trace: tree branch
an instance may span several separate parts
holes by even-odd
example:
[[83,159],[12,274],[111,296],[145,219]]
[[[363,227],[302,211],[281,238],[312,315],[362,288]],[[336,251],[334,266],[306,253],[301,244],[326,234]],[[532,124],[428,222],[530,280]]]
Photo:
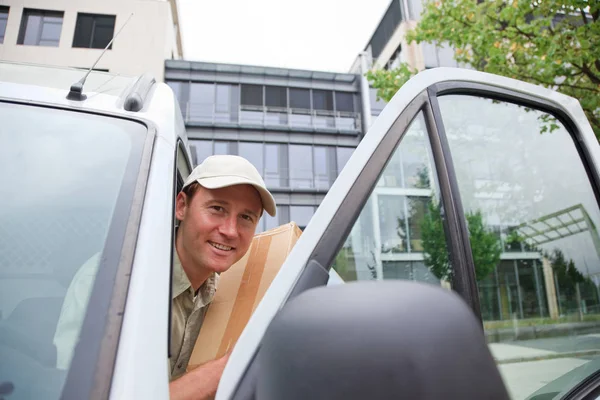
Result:
[[588,76],[593,83],[600,85],[600,77],[599,77],[585,64],[581,65],[583,66],[578,66],[576,63],[571,64],[578,68],[587,76]]

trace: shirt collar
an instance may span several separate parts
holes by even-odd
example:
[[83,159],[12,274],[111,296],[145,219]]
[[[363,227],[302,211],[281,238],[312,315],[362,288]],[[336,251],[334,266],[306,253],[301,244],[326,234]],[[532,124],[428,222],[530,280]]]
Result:
[[[193,298],[194,295],[191,283],[182,266],[176,250],[174,250],[173,270],[172,291],[172,299],[174,299],[186,291],[189,290]],[[201,302],[205,305],[211,302],[214,296],[219,277],[214,271],[200,288],[198,294],[201,299]]]

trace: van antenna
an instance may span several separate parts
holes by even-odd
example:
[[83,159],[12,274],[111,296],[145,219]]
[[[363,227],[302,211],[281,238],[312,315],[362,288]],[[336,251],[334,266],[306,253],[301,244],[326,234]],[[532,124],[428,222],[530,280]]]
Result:
[[88,97],[83,93],[83,87],[87,78],[91,72],[111,45],[116,38],[127,24],[133,15],[133,13],[131,13],[128,18],[118,31],[113,37],[96,60],[92,66],[82,78],[77,82],[71,85],[70,90],[67,96],[68,100],[83,101]]

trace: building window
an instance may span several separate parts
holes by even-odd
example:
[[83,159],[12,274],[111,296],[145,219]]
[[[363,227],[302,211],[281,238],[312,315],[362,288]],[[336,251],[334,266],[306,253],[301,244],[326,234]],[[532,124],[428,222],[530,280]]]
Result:
[[265,106],[270,107],[287,108],[287,90],[285,87],[269,86],[265,86]]
[[5,32],[7,24],[8,17],[9,11],[9,7],[5,6],[0,6],[0,44],[2,44],[4,40]]
[[104,49],[113,38],[116,16],[112,15],[104,15],[94,14],[78,13],[75,30],[73,43],[73,47],[80,48],[89,48]]
[[354,97],[352,93],[344,92],[336,92],[335,94],[336,106],[336,110],[342,112],[354,112]]
[[289,207],[290,211],[290,221],[296,222],[300,229],[304,230],[310,221],[314,213],[314,206],[295,206],[293,205]]
[[316,110],[322,110],[333,111],[334,107],[333,106],[333,94],[331,91],[319,90],[313,90],[313,108]]
[[312,163],[313,157],[313,147],[309,145],[289,145],[289,165],[290,187],[298,189],[314,189],[314,172]]
[[338,147],[337,150],[337,174],[339,175],[351,156],[354,150],[354,148],[346,147]]
[[263,107],[263,86],[257,85],[247,85],[243,84],[241,87],[241,104],[244,105],[254,106],[258,106]]
[[30,9],[24,8],[23,15],[17,43],[23,45],[47,46],[54,47],[58,47],[62,28],[63,16],[63,12],[34,9]]

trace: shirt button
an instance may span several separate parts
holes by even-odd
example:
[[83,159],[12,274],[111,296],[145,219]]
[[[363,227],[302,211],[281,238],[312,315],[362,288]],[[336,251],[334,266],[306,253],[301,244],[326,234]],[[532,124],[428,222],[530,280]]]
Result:
[[178,368],[182,368],[183,364],[181,362],[178,366]]

